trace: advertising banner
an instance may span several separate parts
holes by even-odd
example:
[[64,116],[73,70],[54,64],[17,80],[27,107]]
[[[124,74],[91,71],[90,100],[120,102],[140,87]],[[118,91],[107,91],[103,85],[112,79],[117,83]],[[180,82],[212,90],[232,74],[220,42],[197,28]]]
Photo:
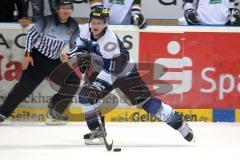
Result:
[[[172,106],[183,116],[186,121],[211,121],[216,122],[220,121],[229,122],[240,121],[240,54],[239,40],[240,38],[240,30],[236,27],[182,27],[150,26],[145,30],[140,32],[135,26],[110,26],[122,41],[128,50],[130,55],[139,66],[140,73],[154,96],[156,96]],[[0,24],[0,104],[2,103],[11,89],[18,81],[22,73],[21,64],[23,57],[26,33],[26,31],[21,29],[17,24]],[[46,117],[47,107],[51,97],[56,91],[50,87],[47,78],[19,107],[13,115],[12,119],[26,121],[30,120],[37,121],[44,121]],[[106,106],[114,101],[117,101],[116,109],[112,110],[107,107],[104,109],[107,121],[122,122],[127,121],[131,122],[146,121],[159,121],[134,106],[129,106],[125,101],[126,97],[120,97],[113,92],[113,97],[107,97],[103,100]],[[81,109],[81,105],[77,101],[77,95],[73,104],[68,112],[70,120],[75,121],[83,120]],[[65,51],[69,50],[66,47]]]
[[[240,60],[240,48],[237,39],[240,39],[240,33],[223,33],[195,32],[173,33],[153,33],[146,32],[140,33],[139,54],[139,62],[150,62],[163,65],[166,71],[162,74],[158,74],[162,68],[155,67],[152,76],[147,76],[145,81],[150,82],[152,87],[160,86],[160,91],[166,88],[166,81],[171,86],[171,90],[167,91],[158,96],[166,102],[178,108],[198,108],[205,109],[209,108],[224,109],[233,109],[240,108]],[[156,89],[154,93],[158,92]]]

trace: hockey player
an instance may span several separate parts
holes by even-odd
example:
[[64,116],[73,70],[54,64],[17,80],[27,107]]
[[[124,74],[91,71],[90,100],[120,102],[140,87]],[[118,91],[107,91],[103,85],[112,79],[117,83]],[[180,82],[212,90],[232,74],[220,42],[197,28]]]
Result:
[[[129,99],[133,105],[140,105],[147,112],[157,117],[176,130],[178,130],[185,139],[189,142],[193,140],[193,133],[189,126],[175,110],[170,106],[164,103],[160,100],[152,96],[146,85],[139,75],[137,68],[130,56],[128,51],[124,48],[123,44],[115,34],[108,28],[109,14],[109,10],[101,7],[96,7],[91,11],[89,23],[80,28],[81,31],[76,41],[76,46],[68,53],[64,54],[63,58],[66,62],[71,57],[79,56],[80,58],[90,56],[93,64],[98,70],[97,74],[90,79],[90,83],[85,84],[85,85],[80,92],[79,99],[80,103],[83,104],[83,110],[88,127],[91,132],[83,136],[86,144],[102,144],[104,133],[100,126],[98,112],[95,107],[98,106],[100,100],[110,93],[115,88],[119,88]],[[103,126],[104,128],[104,117],[101,116]]]
[[110,17],[109,24],[116,25],[122,24],[120,25],[134,24],[138,26],[141,29],[145,28],[147,25],[146,21],[141,11],[141,0],[90,0],[91,9],[93,9],[97,6],[101,6],[105,8],[110,8]]
[[[60,57],[60,53],[67,44],[73,45],[78,34],[79,34],[79,30],[77,22],[70,16],[73,10],[73,6],[71,0],[58,0],[57,5],[57,14],[44,17],[43,19],[38,21],[30,30],[27,35],[26,40],[25,54],[22,65],[23,72],[21,77],[19,81],[13,88],[9,93],[6,99],[0,107],[0,122],[2,122],[9,117],[18,105],[34,91],[37,86],[59,66],[62,65]],[[51,118],[57,119],[66,120],[68,116],[63,116],[61,113],[72,103],[72,99],[77,90],[72,90],[71,93],[64,93],[67,87],[65,83],[58,84],[61,86],[57,93],[53,95],[48,106],[50,115],[47,123],[54,123]],[[67,83],[73,85],[78,86],[80,82],[78,77],[73,71],[67,79]],[[67,73],[71,68],[66,64],[65,67]]]
[[179,24],[184,25],[224,25],[228,24],[233,25],[240,25],[240,12],[235,6],[235,0],[183,0],[184,2],[183,6],[184,12],[184,17],[179,19]]

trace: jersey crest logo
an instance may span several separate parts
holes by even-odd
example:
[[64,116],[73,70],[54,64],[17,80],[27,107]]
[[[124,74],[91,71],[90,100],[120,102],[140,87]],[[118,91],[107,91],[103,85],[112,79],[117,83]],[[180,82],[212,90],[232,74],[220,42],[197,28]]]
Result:
[[70,28],[66,30],[66,34],[70,35],[71,33],[72,35],[73,30]]

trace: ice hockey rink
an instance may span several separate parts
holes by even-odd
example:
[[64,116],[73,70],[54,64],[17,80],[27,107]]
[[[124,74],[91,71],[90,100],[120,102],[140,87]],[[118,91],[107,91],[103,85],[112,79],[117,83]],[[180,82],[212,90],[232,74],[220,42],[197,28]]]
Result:
[[114,147],[121,148],[121,152],[107,152],[104,146],[85,146],[82,136],[88,131],[86,124],[84,123],[69,123],[64,126],[47,126],[43,123],[7,123],[7,122],[0,125],[0,160],[78,160],[85,159],[89,160],[96,159],[112,160],[133,159],[139,160],[154,159],[166,160],[167,159],[184,159],[182,160],[191,159],[197,160],[208,159],[224,160],[229,159],[239,159],[240,143],[240,123],[210,123],[198,122],[190,123],[190,125],[194,131],[196,139],[196,143],[189,143],[184,140],[179,133],[175,131],[163,123],[146,123],[107,123],[108,139],[109,142],[112,138],[114,142]]

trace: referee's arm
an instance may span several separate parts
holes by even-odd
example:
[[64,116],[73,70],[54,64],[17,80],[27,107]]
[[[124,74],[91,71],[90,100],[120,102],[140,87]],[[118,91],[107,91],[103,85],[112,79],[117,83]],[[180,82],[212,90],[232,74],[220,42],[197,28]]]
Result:
[[75,43],[78,36],[80,32],[79,29],[79,27],[77,27],[74,31],[70,39],[69,44],[69,50],[75,46]]
[[86,46],[85,42],[81,39],[81,35],[79,33],[75,41],[74,45],[70,50],[68,54],[69,58],[71,58],[76,56],[80,53],[77,52],[83,52],[81,51],[86,50],[87,47]]

